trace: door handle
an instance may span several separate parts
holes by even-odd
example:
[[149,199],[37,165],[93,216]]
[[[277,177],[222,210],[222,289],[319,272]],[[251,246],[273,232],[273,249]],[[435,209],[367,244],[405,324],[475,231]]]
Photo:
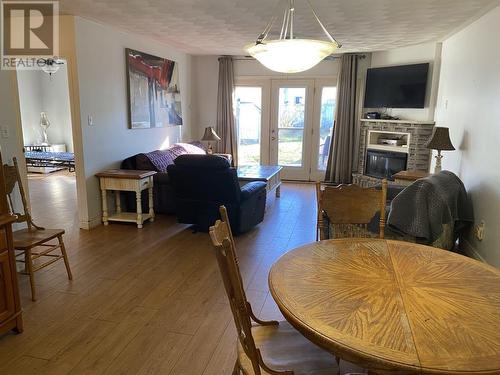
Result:
[[271,137],[271,140],[274,141],[276,140],[276,137]]

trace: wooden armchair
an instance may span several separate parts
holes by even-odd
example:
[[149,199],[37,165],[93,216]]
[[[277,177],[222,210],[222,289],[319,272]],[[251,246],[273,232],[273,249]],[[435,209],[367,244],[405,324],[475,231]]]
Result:
[[384,238],[385,224],[385,211],[387,192],[387,180],[383,179],[381,189],[373,188],[363,188],[357,185],[322,186],[321,182],[317,182],[316,189],[318,213],[317,222],[317,231],[316,238],[321,240],[337,238],[354,237],[373,237],[373,235],[368,229],[368,225],[372,220],[378,211],[380,213],[379,228],[379,238]]
[[[210,235],[216,251],[216,256],[226,292],[232,312],[238,335],[238,356],[234,367],[233,374],[258,375],[327,375],[338,374],[338,364],[335,357],[314,345],[299,333],[287,322],[267,321],[259,320],[253,312],[251,306],[246,297],[235,251],[235,245],[228,220],[226,208],[221,205],[220,212],[222,219],[217,221],[215,225],[210,228]],[[258,324],[252,325],[252,321]]]
[[[36,301],[36,295],[34,273],[63,258],[66,268],[68,278],[72,281],[72,276],[62,236],[66,232],[62,229],[47,229],[37,226],[33,221],[30,214],[24,189],[22,184],[16,157],[13,158],[14,166],[4,165],[5,182],[10,211],[17,216],[17,223],[26,223],[27,228],[13,232],[14,248],[17,252],[15,261],[25,263],[25,271],[20,273],[29,275],[31,288],[32,300]],[[12,197],[17,183],[21,197],[24,213],[16,213],[14,207]],[[50,258],[44,262],[37,262],[43,258]],[[60,249],[60,254],[54,254],[53,251]],[[57,243],[49,243],[49,242],[57,240]]]

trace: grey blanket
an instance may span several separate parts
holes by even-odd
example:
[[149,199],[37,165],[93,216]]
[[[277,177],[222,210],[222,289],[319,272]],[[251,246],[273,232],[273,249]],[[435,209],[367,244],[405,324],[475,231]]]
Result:
[[473,221],[472,206],[462,181],[453,173],[449,171],[443,171],[438,174],[419,180],[407,187],[393,199],[387,223],[390,228],[402,233],[422,239],[427,243],[433,243],[442,233],[444,224],[453,223],[455,239],[464,226]]

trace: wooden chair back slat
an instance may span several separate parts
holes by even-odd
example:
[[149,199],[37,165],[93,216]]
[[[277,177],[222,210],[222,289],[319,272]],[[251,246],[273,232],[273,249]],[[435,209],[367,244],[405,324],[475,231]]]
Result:
[[[10,213],[17,216],[16,222],[21,223],[27,223],[29,230],[33,226],[39,229],[33,222],[30,213],[24,188],[22,182],[20,174],[18,165],[17,158],[14,157],[12,166],[5,164],[4,163],[3,168],[5,179],[5,187],[9,205]],[[16,212],[13,202],[13,198],[15,191],[16,184],[17,184],[23,207],[23,213]]]
[[[385,223],[385,209],[387,193],[387,180],[383,179],[381,189],[373,188],[364,188],[357,185],[349,185],[327,186],[321,187],[321,183],[318,182],[316,187],[318,212],[318,227],[320,239],[351,237],[370,237],[372,236],[368,229],[368,225],[377,213],[380,212],[379,231],[379,237],[384,239]],[[330,233],[330,228],[335,233]]]
[[210,229],[209,233],[216,252],[216,257],[226,292],[230,305],[237,331],[239,341],[249,359],[251,360],[255,375],[261,375],[260,362],[260,353],[255,344],[251,329],[252,326],[248,300],[245,293],[241,275],[235,250],[235,245],[228,219],[227,211],[225,207],[221,205],[220,212],[222,220],[218,220]]

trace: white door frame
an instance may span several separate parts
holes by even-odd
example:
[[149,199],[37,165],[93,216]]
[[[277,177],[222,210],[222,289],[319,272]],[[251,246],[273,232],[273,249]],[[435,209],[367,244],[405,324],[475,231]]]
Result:
[[271,81],[268,79],[262,79],[247,77],[238,77],[235,81],[235,86],[244,87],[259,87],[262,89],[261,104],[262,108],[261,117],[261,140],[260,155],[261,165],[270,165],[270,151],[269,136],[270,130],[269,126],[270,112],[270,101]]
[[311,152],[310,148],[311,142],[311,130],[313,125],[314,99],[314,79],[273,79],[271,86],[271,104],[270,108],[271,112],[270,131],[270,159],[272,164],[278,164],[278,119],[279,113],[278,109],[279,101],[279,89],[283,87],[295,88],[293,87],[301,88],[305,87],[306,91],[305,103],[304,124],[302,155],[302,164],[300,167],[284,166],[281,175],[283,179],[309,181],[309,173],[311,157]]
[[[321,115],[321,107],[322,91],[324,87],[337,86],[337,79],[333,77],[312,78],[302,77],[287,79],[259,76],[255,77],[241,76],[235,78],[235,86],[258,87],[262,88],[261,149],[261,165],[277,164],[277,127],[276,129],[278,112],[273,110],[277,103],[276,85],[280,85],[290,87],[304,87],[304,83],[309,88],[309,92],[306,92],[306,116],[305,121],[310,124],[308,128],[304,127],[303,170],[303,175],[294,171],[282,174],[284,179],[308,181],[319,181],[324,179],[325,170],[318,170],[317,165],[319,150],[319,134]],[[271,122],[275,124],[274,129],[271,126]],[[271,133],[273,129],[276,133]],[[274,145],[274,150],[270,147]]]
[[[328,87],[337,86],[337,79],[329,78],[321,78],[315,79],[314,98],[314,106],[313,111],[314,111],[312,131],[310,151],[312,159],[310,165],[310,172],[309,181],[322,181],[324,178],[326,170],[318,170],[319,146],[320,137],[319,136],[321,116],[321,110],[322,92],[324,87]],[[336,104],[335,110],[336,112],[337,105]],[[334,119],[335,117],[335,111],[334,113]]]

